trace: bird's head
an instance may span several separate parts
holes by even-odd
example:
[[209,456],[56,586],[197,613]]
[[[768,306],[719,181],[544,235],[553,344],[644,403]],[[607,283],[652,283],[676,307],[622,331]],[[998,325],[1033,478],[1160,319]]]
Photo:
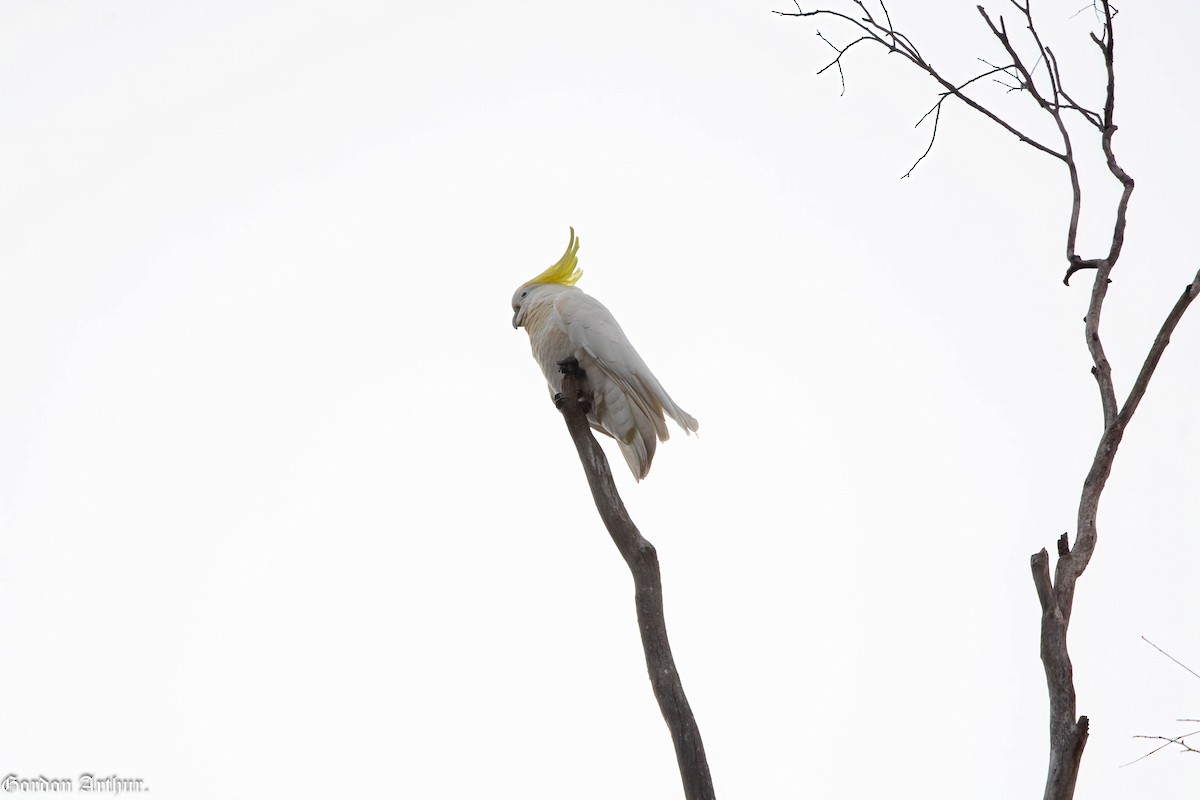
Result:
[[572,226],[568,246],[563,256],[556,263],[534,278],[521,285],[514,294],[512,299],[513,317],[512,321],[514,329],[519,327],[524,323],[527,303],[532,300],[538,286],[549,285],[573,286],[583,274],[578,267],[577,253],[579,248],[579,243]]

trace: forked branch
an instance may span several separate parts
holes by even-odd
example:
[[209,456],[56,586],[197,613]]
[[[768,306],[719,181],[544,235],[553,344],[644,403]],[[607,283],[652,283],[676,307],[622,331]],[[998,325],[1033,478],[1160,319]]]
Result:
[[1200,730],[1196,730],[1174,737],[1143,735],[1137,735],[1132,738],[1159,741],[1164,743],[1135,760],[1120,766],[1128,766],[1151,756],[1172,745],[1178,745],[1181,749],[1177,752],[1200,754],[1200,750],[1188,743],[1186,738],[1200,734]]
[[[803,10],[797,0],[795,0],[796,11],[775,11],[776,15],[798,18],[827,18],[857,28],[857,38],[849,45],[839,48],[833,44],[838,56],[819,72],[823,72],[836,63],[841,71],[841,60],[851,47],[861,42],[870,42],[884,47],[888,52],[900,55],[939,84],[948,96],[953,96],[1036,150],[1064,161],[1067,154],[1055,150],[1020,130],[982,102],[965,92],[965,88],[979,79],[996,72],[1016,68],[1017,64],[979,74],[965,81],[953,81],[932,66],[923,56],[910,37],[895,27],[886,6],[880,1],[881,17],[875,15],[864,0],[850,0],[861,16],[855,16],[841,11],[826,9]],[[924,155],[909,170],[910,175]],[[932,141],[925,154],[932,148]],[[825,39],[824,35],[818,31],[818,35]]]

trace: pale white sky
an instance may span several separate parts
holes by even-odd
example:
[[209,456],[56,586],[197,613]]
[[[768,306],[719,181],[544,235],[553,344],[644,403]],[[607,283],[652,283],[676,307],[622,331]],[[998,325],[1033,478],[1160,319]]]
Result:
[[[671,639],[721,797],[1031,797],[1042,792],[1047,715],[1028,556],[1073,527],[1078,491],[1099,432],[1099,408],[1081,333],[1088,280],[1061,286],[1065,183],[1057,166],[952,106],[932,155],[910,180],[898,180],[928,140],[912,128],[935,94],[897,59],[864,50],[849,62],[844,98],[812,25],[771,15],[788,3],[662,3],[106,2],[10,0],[0,7],[0,641],[0,774],[142,777],[157,797],[679,798],[672,747],[646,678],[627,571],[596,516],[570,442],[507,306],[513,288],[555,261],[573,224],[581,237],[582,288],[606,303],[673,396],[702,423],[699,439],[674,436],[639,486],[610,449],[627,505],[662,559]],[[1200,683],[1139,640],[1145,635],[1197,669],[1200,320],[1185,318],[1126,440],[1101,511],[1100,545],[1078,592],[1071,637],[1081,711],[1093,718],[1079,797],[1184,797],[1197,782],[1195,758],[1168,754],[1121,769],[1148,748],[1132,735],[1184,732],[1174,718],[1200,715]],[[1194,4],[1122,7],[1118,32],[1120,156],[1139,184],[1103,327],[1120,392],[1166,311],[1198,267],[1192,247],[1196,202]],[[966,76],[991,49],[971,3],[908,4],[888,6],[938,67]],[[1075,2],[1038,4],[1076,96],[1094,99],[1097,58]],[[1090,242],[1109,222],[1086,219]]]

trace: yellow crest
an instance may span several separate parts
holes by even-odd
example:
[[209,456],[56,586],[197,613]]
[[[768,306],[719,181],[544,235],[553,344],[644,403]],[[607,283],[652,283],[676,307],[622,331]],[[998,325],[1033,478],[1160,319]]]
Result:
[[523,286],[529,286],[541,283],[554,283],[572,287],[582,275],[582,270],[577,267],[578,261],[577,254],[579,247],[579,241],[575,235],[573,227],[571,227],[569,244],[563,256],[556,263],[534,278],[526,282]]

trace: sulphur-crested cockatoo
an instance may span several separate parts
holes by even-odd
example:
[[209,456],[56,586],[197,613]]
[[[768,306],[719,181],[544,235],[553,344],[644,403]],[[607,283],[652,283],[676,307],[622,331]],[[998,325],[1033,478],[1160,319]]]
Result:
[[555,395],[561,390],[560,362],[574,357],[585,374],[591,390],[589,420],[592,427],[614,437],[637,481],[647,476],[658,441],[670,438],[663,412],[671,417],[688,433],[698,431],[698,422],[674,402],[640,357],[607,307],[574,286],[583,273],[577,266],[579,242],[572,228],[569,245],[561,260],[518,288],[512,297],[513,328],[524,327],[530,338],[533,354]]

